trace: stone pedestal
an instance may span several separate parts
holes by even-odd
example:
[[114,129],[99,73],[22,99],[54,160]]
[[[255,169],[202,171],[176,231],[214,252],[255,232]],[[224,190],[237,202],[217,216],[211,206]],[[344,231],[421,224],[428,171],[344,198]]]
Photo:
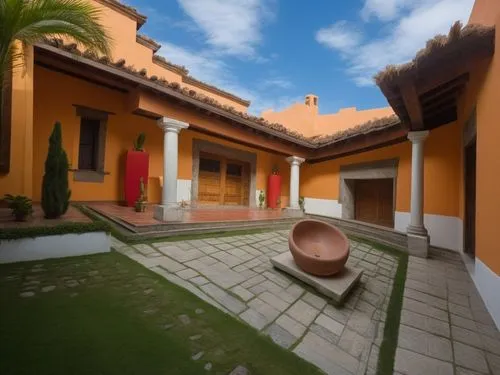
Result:
[[303,209],[297,208],[288,207],[283,210],[283,215],[287,217],[300,218],[305,216]]
[[305,272],[297,266],[290,251],[279,255],[270,260],[274,267],[294,277],[311,286],[322,294],[332,299],[336,303],[341,304],[349,292],[360,279],[363,273],[363,270],[346,267],[338,274],[328,277],[318,277]]
[[418,235],[409,233],[407,234],[408,248],[409,255],[425,258],[427,258],[428,254],[430,239],[427,235]]
[[153,215],[154,219],[166,222],[182,222],[184,219],[185,210],[179,207],[171,207],[164,205],[158,205],[154,207],[154,213]]

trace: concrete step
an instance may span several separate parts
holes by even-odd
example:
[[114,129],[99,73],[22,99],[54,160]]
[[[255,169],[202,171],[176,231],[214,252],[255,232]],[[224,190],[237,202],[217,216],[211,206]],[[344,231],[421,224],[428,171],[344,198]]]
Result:
[[378,243],[392,247],[402,251],[407,252],[407,237],[405,233],[399,232],[393,229],[357,221],[344,219],[327,217],[316,215],[307,215],[308,217],[313,218],[331,223],[338,227],[347,234],[374,241]]

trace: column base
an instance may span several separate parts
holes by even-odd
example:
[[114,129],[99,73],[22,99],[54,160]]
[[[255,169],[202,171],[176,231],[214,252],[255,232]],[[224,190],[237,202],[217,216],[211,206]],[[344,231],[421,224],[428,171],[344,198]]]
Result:
[[304,212],[302,209],[298,208],[296,208],[288,207],[284,209],[283,212],[287,217],[292,217],[297,218],[304,217]]
[[407,228],[407,232],[408,234],[412,234],[418,236],[424,236],[428,237],[428,233],[427,229],[423,226],[415,226],[410,224]]
[[158,205],[154,207],[154,213],[153,215],[154,219],[166,222],[180,222],[184,221],[185,210],[179,207],[171,207],[167,205]]
[[416,235],[411,233],[407,233],[407,237],[408,251],[409,255],[424,258],[428,258],[428,252],[429,248],[430,238],[427,236]]

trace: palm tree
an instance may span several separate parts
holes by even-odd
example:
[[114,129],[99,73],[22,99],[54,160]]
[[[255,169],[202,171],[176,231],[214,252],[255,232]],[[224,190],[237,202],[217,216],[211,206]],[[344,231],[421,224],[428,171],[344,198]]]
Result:
[[110,49],[110,39],[106,31],[99,21],[100,11],[92,6],[89,0],[0,0],[0,83],[3,87],[0,91],[0,126],[2,119],[2,102],[5,79],[12,68],[22,64],[22,53],[16,49],[16,41],[21,42],[24,46],[33,44],[42,40],[46,37],[69,37],[79,44],[91,50],[109,55]]

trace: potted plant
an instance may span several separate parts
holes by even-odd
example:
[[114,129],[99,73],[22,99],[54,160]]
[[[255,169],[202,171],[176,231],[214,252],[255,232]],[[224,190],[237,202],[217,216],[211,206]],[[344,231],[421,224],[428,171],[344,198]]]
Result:
[[273,209],[277,207],[277,202],[280,196],[281,192],[281,176],[279,173],[279,169],[277,165],[273,165],[271,176],[269,174],[268,180],[267,199],[267,203],[268,207]]
[[125,181],[124,185],[125,191],[125,201],[129,207],[135,207],[136,203],[140,197],[140,182],[142,177],[143,182],[146,183],[149,178],[149,155],[145,150],[144,146],[146,138],[145,134],[141,132],[133,143],[133,150],[127,151],[125,162]]
[[147,200],[145,192],[145,186],[142,176],[140,179],[140,184],[139,189],[140,193],[139,197],[135,203],[135,211],[138,212],[145,212],[147,203]]
[[303,196],[300,196],[299,199],[299,203],[298,201],[300,209],[305,212],[305,200]]
[[33,212],[32,204],[32,200],[25,196],[18,195],[14,196],[10,194],[6,194],[4,198],[8,205],[8,209],[9,207],[12,211],[12,215],[15,217],[15,221],[22,222],[27,220],[28,216],[30,216]]
[[265,194],[263,190],[261,190],[259,194],[259,208],[261,208],[261,210],[264,206],[265,198]]

